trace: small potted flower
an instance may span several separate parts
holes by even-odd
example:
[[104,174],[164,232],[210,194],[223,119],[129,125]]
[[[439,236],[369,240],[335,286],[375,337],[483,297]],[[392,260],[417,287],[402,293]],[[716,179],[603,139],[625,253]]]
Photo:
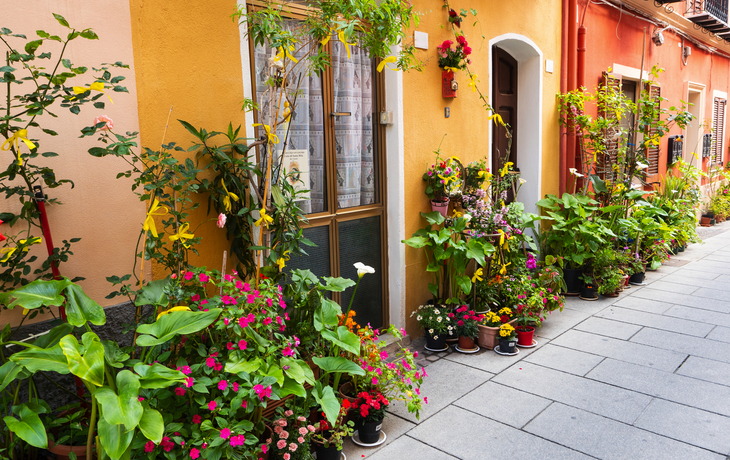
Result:
[[470,62],[468,57],[472,51],[467,42],[466,37],[460,34],[457,38],[456,43],[451,40],[445,40],[441,45],[437,46],[437,50],[439,57],[438,64],[442,71],[442,96],[446,98],[451,98],[456,97],[457,86],[454,79],[454,72],[465,68]]
[[[321,420],[315,424],[311,439],[314,445],[318,460],[340,460],[343,447],[344,438],[353,434],[354,421],[346,421],[347,412],[351,406],[349,400],[345,399],[342,403],[340,415],[336,423],[333,427],[327,420],[325,414],[321,412]],[[304,431],[300,429],[300,434]]]
[[516,340],[516,336],[515,329],[510,323],[505,323],[500,326],[499,335],[499,343],[500,353],[511,354],[516,352],[515,344]]
[[440,149],[436,149],[436,162],[423,174],[423,180],[427,183],[425,191],[432,204],[432,211],[439,211],[444,217],[448,217],[448,207],[451,195],[456,195],[460,193],[462,185],[461,170],[459,163],[454,157],[442,159]]
[[307,418],[301,414],[296,414],[290,409],[282,412],[280,407],[278,411],[281,416],[272,422],[274,435],[268,448],[269,458],[279,460],[293,460],[309,458],[310,447],[309,442],[315,429],[312,425],[308,423]]
[[482,315],[478,315],[466,305],[462,305],[453,312],[449,314],[451,321],[457,323],[454,327],[455,333],[459,338],[457,350],[464,352],[472,352],[477,350],[475,339],[479,334],[479,328],[478,326],[482,319]]
[[359,392],[358,397],[354,404],[356,410],[354,413],[355,423],[358,427],[358,435],[359,439],[362,444],[375,444],[380,440],[382,424],[386,414],[386,409],[389,404],[388,399],[384,397],[380,391],[376,390]]
[[418,322],[424,329],[426,337],[426,348],[430,351],[442,351],[446,349],[446,339],[451,325],[451,321],[444,310],[445,306],[429,305],[421,305],[416,311],[412,312],[411,317],[415,315]]

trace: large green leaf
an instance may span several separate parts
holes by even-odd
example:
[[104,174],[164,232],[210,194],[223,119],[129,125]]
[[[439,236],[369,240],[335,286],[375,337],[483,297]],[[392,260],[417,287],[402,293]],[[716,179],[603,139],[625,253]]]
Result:
[[335,302],[329,299],[323,298],[319,307],[315,311],[313,316],[315,329],[321,331],[326,328],[330,328],[338,325],[339,320],[338,315],[342,314],[341,307]]
[[306,362],[285,357],[281,359],[280,363],[285,370],[285,374],[299,383],[302,384],[306,382],[313,385],[315,381],[313,371]]
[[342,357],[314,357],[312,359],[315,364],[320,367],[320,370],[329,373],[346,373],[361,376],[366,374],[363,368],[354,362]]
[[195,312],[191,311],[177,311],[162,316],[155,323],[149,324],[142,324],[137,328],[137,332],[144,335],[140,335],[137,340],[137,345],[142,346],[153,346],[165,343],[177,335],[191,334],[199,331],[205,328],[214,322],[218,317],[222,310],[218,308],[206,312],[202,311]]
[[17,412],[21,420],[19,420],[12,416],[7,416],[2,419],[10,431],[14,433],[23,440],[34,447],[45,449],[48,447],[48,442],[45,428],[38,414],[31,409],[26,404],[22,404]]
[[170,278],[164,278],[166,279],[156,280],[151,282],[144,286],[139,292],[135,300],[135,306],[149,305],[166,307],[169,303],[168,297],[163,290],[170,284]]
[[327,420],[334,426],[339,415],[340,409],[340,404],[331,386],[322,387],[321,383],[318,381],[312,392],[313,396],[326,416]]
[[134,435],[134,430],[126,430],[123,424],[111,425],[102,417],[98,422],[98,434],[100,443],[104,452],[108,455],[111,460],[118,460],[122,458],[130,445]]
[[171,369],[161,364],[157,363],[150,366],[143,363],[139,363],[134,366],[135,372],[140,376],[139,380],[141,388],[148,389],[157,389],[166,388],[176,383],[180,383],[184,382],[185,376],[181,371]]
[[83,348],[73,335],[68,335],[62,338],[59,344],[68,361],[68,366],[71,372],[83,380],[99,387],[103,386],[104,372],[104,349],[98,336],[92,332],[87,332],[82,336]]
[[306,390],[302,384],[288,377],[285,377],[283,385],[281,387],[281,398],[290,395],[295,395],[302,398],[306,398],[307,394]]
[[334,344],[347,351],[356,355],[359,355],[360,351],[360,338],[355,334],[350,331],[344,326],[339,326],[335,332],[328,330],[321,331],[322,337],[328,340]]
[[66,302],[66,309],[67,319],[70,324],[78,327],[82,326],[87,322],[97,325],[103,325],[106,321],[105,315],[103,309],[100,305],[85,294],[80,286],[74,284],[70,284],[65,288]]
[[16,353],[10,356],[10,360],[22,366],[32,373],[39,371],[43,371],[54,372],[62,374],[67,374],[71,372],[67,358],[59,344],[47,349],[31,348]]
[[65,302],[62,293],[67,286],[71,284],[70,280],[64,278],[60,280],[36,280],[24,286],[9,293],[7,298],[14,299],[11,303],[7,305],[7,309],[12,309],[18,305],[26,309],[35,309],[44,306],[60,306]]
[[140,430],[145,437],[157,444],[160,444],[164,431],[164,423],[163,418],[159,411],[153,409],[145,402],[143,405],[144,411],[139,423]]
[[63,323],[51,329],[48,333],[41,336],[36,339],[33,343],[34,346],[41,348],[49,348],[54,346],[58,344],[61,338],[69,334],[73,331],[74,327],[68,323]]
[[261,375],[270,377],[274,378],[279,386],[283,385],[284,381],[284,376],[283,369],[277,365],[272,365],[266,372],[260,371]]
[[121,368],[125,365],[123,363],[130,357],[129,354],[122,352],[117,343],[113,341],[104,341],[102,342],[104,349],[106,362],[111,366],[117,368]]
[[262,366],[263,362],[260,358],[254,360],[250,360],[240,359],[237,354],[226,362],[225,366],[224,371],[228,373],[237,374],[240,372],[245,372],[249,374],[254,372]]
[[329,291],[336,292],[341,292],[350,287],[356,284],[353,280],[337,277],[323,277],[322,279],[326,282],[324,289]]
[[16,363],[12,361],[7,361],[4,365],[0,366],[0,392],[6,388],[10,383],[14,381],[19,374],[23,371],[23,367]]
[[110,425],[124,424],[127,430],[133,430],[139,422],[143,413],[143,408],[139,398],[140,383],[138,377],[128,370],[121,370],[116,377],[116,392],[106,386],[95,391],[95,396],[102,409],[101,411],[102,415]]

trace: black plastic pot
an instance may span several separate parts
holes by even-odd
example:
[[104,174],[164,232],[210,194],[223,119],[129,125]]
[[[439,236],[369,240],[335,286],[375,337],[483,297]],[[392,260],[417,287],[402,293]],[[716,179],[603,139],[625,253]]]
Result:
[[446,333],[440,334],[438,335],[438,339],[434,339],[430,334],[426,333],[426,347],[431,350],[443,350],[446,346]]
[[516,341],[514,340],[509,340],[499,339],[499,344],[500,352],[505,353],[515,353],[516,349]]
[[325,448],[322,444],[315,444],[315,449],[317,456],[318,460],[341,460],[341,450],[339,450],[335,444]]
[[566,289],[567,294],[578,294],[581,289],[581,283],[580,277],[582,273],[582,269],[564,269],[563,272],[567,290]]
[[630,284],[642,284],[644,280],[645,276],[645,272],[641,272],[633,274],[632,274],[629,280]]
[[687,246],[683,245],[679,247],[678,251],[680,252],[684,252],[686,248],[686,247]]
[[362,443],[369,444],[374,444],[378,442],[380,438],[380,433],[382,426],[383,419],[379,421],[371,422],[365,422],[360,426],[358,430],[359,438]]
[[582,299],[589,300],[594,300],[598,298],[596,292],[596,287],[593,285],[588,286],[584,285],[583,287],[582,285],[580,292],[580,296]]

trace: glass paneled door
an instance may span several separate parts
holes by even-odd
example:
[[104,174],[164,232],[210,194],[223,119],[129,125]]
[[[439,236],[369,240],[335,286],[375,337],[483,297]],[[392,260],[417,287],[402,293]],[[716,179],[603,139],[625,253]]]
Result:
[[[383,168],[383,153],[376,115],[382,103],[381,76],[375,70],[374,61],[358,46],[346,46],[334,36],[325,47],[331,58],[331,65],[319,75],[304,71],[301,80],[306,90],[300,92],[292,116],[289,135],[278,133],[281,139],[287,138],[286,148],[302,153],[302,172],[309,173],[310,200],[301,204],[310,222],[303,234],[318,245],[313,248],[306,247],[307,255],[292,257],[286,269],[308,269],[318,276],[340,276],[357,281],[356,261],[374,267],[375,273],[363,277],[353,302],[357,322],[363,325],[369,324],[376,328],[389,323],[384,306],[387,296],[387,266]],[[258,46],[252,49],[255,60],[252,69],[256,86],[256,97],[262,99],[267,68],[271,50]],[[333,298],[346,309],[352,297],[353,287],[342,293],[334,293]],[[258,123],[267,108],[265,100],[256,99],[261,113],[256,113]],[[291,26],[296,27],[296,17]]]

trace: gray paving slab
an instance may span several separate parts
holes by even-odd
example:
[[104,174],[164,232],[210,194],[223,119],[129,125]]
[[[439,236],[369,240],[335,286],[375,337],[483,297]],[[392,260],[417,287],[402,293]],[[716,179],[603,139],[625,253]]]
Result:
[[452,403],[491,378],[493,374],[467,366],[446,359],[442,359],[429,365],[427,369],[428,377],[424,378],[423,383],[420,389],[422,395],[428,399],[428,404],[424,404],[423,409],[420,414],[420,420],[406,410],[402,404],[396,404],[390,412],[414,423],[421,423],[445,407]]
[[730,302],[717,300],[709,301],[707,299],[696,297],[692,295],[674,293],[648,287],[631,294],[634,297],[639,297],[645,299],[680,305],[683,305],[695,308],[720,312],[723,313],[730,313]]
[[370,458],[370,455],[380,450],[384,449],[413,428],[416,424],[392,414],[386,417],[383,421],[382,430],[386,433],[387,437],[385,441],[382,445],[375,447],[363,447],[356,444],[349,438],[344,441],[343,452],[346,454],[347,458],[358,459],[365,457]]
[[540,347],[540,339],[538,339],[538,346],[535,348],[520,348],[517,356],[506,356],[500,355],[492,350],[483,350],[475,354],[452,353],[446,356],[445,359],[467,366],[495,374],[513,365],[535,351]]
[[685,294],[691,294],[698,289],[698,286],[671,282],[666,280],[666,277],[651,283],[651,289],[658,289],[669,292]]
[[725,326],[730,327],[730,314],[721,313],[707,310],[701,310],[676,304],[666,311],[663,315],[685,319],[692,321],[702,322],[714,325]]
[[693,295],[702,298],[722,301],[726,301],[730,300],[730,293],[726,290],[716,289],[704,287],[700,287],[691,294]]
[[608,359],[606,359],[585,376],[593,380],[617,386],[647,395],[653,396],[727,416],[730,416],[730,387],[724,386],[680,375],[668,373],[654,369],[629,363]]
[[730,343],[721,342],[707,339],[679,334],[667,331],[645,328],[634,336],[630,342],[639,343],[660,349],[665,352],[668,350],[673,350],[680,353],[703,357],[724,362],[730,362]]
[[628,340],[642,328],[642,326],[612,320],[594,316],[585,320],[574,327],[574,329],[595,334],[601,335],[623,340]]
[[719,341],[730,343],[730,328],[719,326],[715,326],[709,334],[706,335],[706,338]]
[[719,384],[727,386],[730,386],[730,364],[716,361],[694,356],[690,356],[676,372],[678,374]]
[[730,450],[730,418],[690,407],[659,399],[654,399],[634,425],[637,427],[708,450],[726,455]]
[[552,400],[560,402],[627,423],[633,423],[650,401],[651,397],[610,385],[529,363],[524,361],[519,367],[512,367],[496,376],[493,381]]
[[[409,432],[409,436],[460,459],[481,459],[485,458],[504,459],[533,459],[537,458],[556,460],[588,459],[583,454],[504,424],[494,421],[460,408],[449,406],[438,414]],[[413,452],[410,457],[415,457]]]
[[[620,340],[575,330],[570,330],[551,342],[552,344],[567,347],[601,356],[608,357],[671,372],[675,371],[687,357],[687,353],[677,352],[645,345],[632,341]],[[641,330],[635,336],[641,334]]]
[[596,317],[614,320],[632,324],[632,325],[643,326],[701,337],[705,337],[713,328],[712,325],[705,323],[639,311],[616,306],[612,306],[596,314]]
[[433,460],[452,460],[458,458],[447,454],[424,443],[407,436],[402,436],[397,439],[397,443],[393,443],[374,453],[363,457],[359,455],[355,456],[347,456],[348,459],[357,460],[364,458],[371,460],[387,460],[404,459]]
[[[521,428],[552,403],[550,400],[503,385],[488,381],[455,402],[454,405],[494,420],[517,428]],[[506,412],[505,407],[510,407]]]
[[681,459],[706,460],[725,460],[725,457],[693,446],[628,425],[621,423],[572,407],[555,403],[543,412],[525,427],[526,431],[601,459],[610,460],[658,460]]
[[[645,299],[632,294],[615,302],[614,305],[636,310],[652,313],[662,314],[674,305],[673,303],[662,302],[653,300]],[[639,290],[634,293],[638,294]]]
[[604,357],[575,350],[571,348],[562,347],[551,344],[547,344],[529,356],[525,358],[525,361],[535,364],[576,375],[583,376],[591,370],[602,361]]
[[[591,316],[592,313],[580,310],[566,309],[561,312],[556,312],[552,313],[539,329],[536,331],[536,335],[540,338],[547,339],[553,339]],[[592,303],[583,301],[585,303]]]
[[[678,282],[684,284],[688,284],[692,279],[700,282],[706,282],[715,281],[720,282],[719,279],[722,275],[709,273],[704,271],[693,270],[685,266],[680,270],[668,275],[663,279],[669,282]],[[697,285],[702,286],[702,283]]]

